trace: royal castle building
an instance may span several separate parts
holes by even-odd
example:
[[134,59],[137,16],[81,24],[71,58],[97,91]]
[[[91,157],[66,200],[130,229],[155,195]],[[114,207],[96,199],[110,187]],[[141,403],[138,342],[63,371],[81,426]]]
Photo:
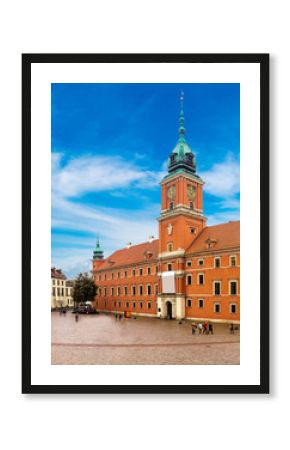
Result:
[[140,315],[179,319],[187,318],[200,321],[239,323],[240,315],[240,227],[239,221],[225,223],[213,226],[207,226],[203,210],[203,181],[196,171],[196,159],[185,138],[183,103],[182,97],[178,141],[168,158],[168,172],[161,182],[161,209],[159,219],[159,239],[149,238],[147,242],[136,245],[129,245],[125,248],[116,251],[105,260],[98,240],[93,256],[93,275],[98,289],[95,304],[97,310],[117,313],[124,312]]

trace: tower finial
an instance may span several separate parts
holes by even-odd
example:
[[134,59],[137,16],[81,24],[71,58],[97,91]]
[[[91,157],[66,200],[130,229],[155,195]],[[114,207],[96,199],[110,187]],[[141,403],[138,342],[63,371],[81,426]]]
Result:
[[185,135],[184,118],[184,93],[185,92],[181,91],[180,98],[180,112],[179,125],[180,123],[179,130],[179,141],[183,141],[185,140],[184,135]]

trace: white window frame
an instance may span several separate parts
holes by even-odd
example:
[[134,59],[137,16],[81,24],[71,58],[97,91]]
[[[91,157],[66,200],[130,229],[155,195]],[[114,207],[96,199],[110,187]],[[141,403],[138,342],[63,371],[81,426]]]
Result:
[[[234,297],[238,295],[238,280],[236,279],[231,279],[230,281],[229,279],[228,286],[228,291],[229,295]],[[232,294],[231,291],[231,283],[232,283],[235,282],[236,284],[236,294]]]
[[[191,274],[187,274],[186,277],[186,285],[188,286],[192,286],[192,284],[193,278]],[[190,276],[191,282],[189,285],[188,280]]]
[[[186,306],[190,308],[192,307],[193,303],[191,298],[188,298],[186,301]],[[190,301],[190,306],[189,304]]]
[[[197,284],[202,286],[203,285],[204,285],[205,276],[204,273],[200,272],[202,273],[198,273],[197,276]],[[200,283],[199,277],[201,276],[202,274],[203,279],[203,283]]]
[[[229,258],[229,267],[237,267],[237,255],[230,255]],[[232,265],[231,262],[232,258],[236,259],[235,260],[235,265]]]
[[199,266],[203,266],[204,264],[204,258],[199,258],[197,261],[197,265]]
[[[231,302],[229,305],[229,313],[232,314],[237,314],[237,303]],[[231,310],[233,305],[234,307],[235,305],[236,311],[234,312]]]
[[[214,305],[214,313],[219,314],[221,313],[221,303],[217,302],[215,302]],[[219,311],[216,311],[216,307],[218,304],[219,308]]]
[[[196,301],[198,301],[198,308],[200,309],[204,309],[204,299],[202,298],[200,298]],[[200,301],[202,301],[202,306],[200,306]]]
[[[219,296],[223,295],[221,294],[222,292],[222,288],[221,283],[223,283],[219,280],[214,280],[213,283],[213,295],[215,296]],[[216,294],[215,291],[215,283],[219,283],[220,287],[220,294]]]
[[[214,258],[214,268],[220,268],[221,268],[221,257],[219,256],[215,257]],[[216,264],[216,260],[219,260],[219,266],[217,267]]]

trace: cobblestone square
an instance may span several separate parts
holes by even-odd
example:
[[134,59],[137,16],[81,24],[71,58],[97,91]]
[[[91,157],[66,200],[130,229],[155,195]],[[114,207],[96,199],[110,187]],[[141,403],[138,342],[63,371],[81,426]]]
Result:
[[79,315],[79,321],[75,322],[75,315],[70,312],[62,315],[54,311],[51,315],[52,348],[51,355],[51,363],[55,365],[173,365],[240,365],[240,336],[238,331],[230,335],[229,325],[219,324],[213,324],[213,335],[191,335],[191,321],[185,319],[181,324],[175,320],[165,320],[154,318],[141,317],[117,320],[114,315],[108,314],[86,315]]

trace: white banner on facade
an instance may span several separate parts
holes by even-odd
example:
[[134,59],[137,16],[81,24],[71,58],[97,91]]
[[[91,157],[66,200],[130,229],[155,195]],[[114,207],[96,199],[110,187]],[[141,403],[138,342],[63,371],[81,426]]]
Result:
[[168,271],[162,273],[162,293],[175,293],[175,275],[174,271]]

